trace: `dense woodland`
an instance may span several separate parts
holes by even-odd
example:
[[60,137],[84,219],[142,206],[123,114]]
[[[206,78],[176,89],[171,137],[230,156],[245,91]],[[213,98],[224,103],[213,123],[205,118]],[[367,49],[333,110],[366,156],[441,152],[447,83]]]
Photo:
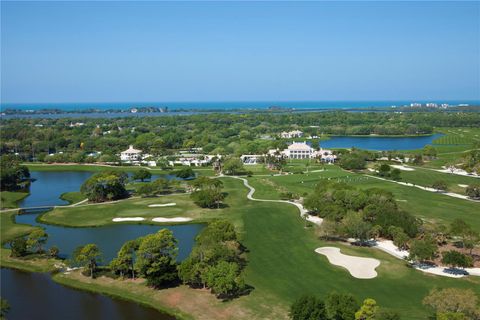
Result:
[[[179,149],[201,147],[205,153],[218,154],[256,154],[265,152],[268,148],[283,147],[286,141],[277,138],[281,131],[296,129],[302,130],[306,135],[319,136],[323,134],[338,135],[412,135],[433,133],[433,127],[480,127],[480,113],[417,112],[413,113],[360,112],[356,113],[340,112],[314,112],[306,113],[271,114],[267,113],[245,114],[210,114],[183,116],[99,118],[69,119],[19,119],[1,120],[0,147],[1,153],[17,153],[26,160],[36,160],[43,161],[48,154],[57,153],[57,162],[111,161],[116,154],[131,144],[153,155],[168,155]],[[102,151],[102,155],[96,159],[86,157],[87,153]]]

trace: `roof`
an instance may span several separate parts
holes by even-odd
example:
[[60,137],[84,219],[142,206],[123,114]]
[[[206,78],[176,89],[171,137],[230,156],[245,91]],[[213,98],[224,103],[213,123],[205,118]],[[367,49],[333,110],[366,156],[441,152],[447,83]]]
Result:
[[303,143],[295,143],[295,142],[288,146],[289,151],[290,150],[302,150],[309,151],[313,149],[313,148],[308,145],[309,144]]
[[136,149],[132,147],[134,146],[130,145],[128,149],[124,151],[121,152],[124,153],[142,153],[142,150]]

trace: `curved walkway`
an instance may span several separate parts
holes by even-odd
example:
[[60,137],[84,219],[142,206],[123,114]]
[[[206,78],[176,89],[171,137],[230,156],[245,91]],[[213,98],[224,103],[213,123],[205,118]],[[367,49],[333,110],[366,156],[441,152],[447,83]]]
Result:
[[473,199],[472,199],[467,196],[451,192],[440,192],[434,188],[426,187],[405,182],[391,180],[376,176],[372,175],[365,174],[365,176],[376,179],[394,183],[410,187],[414,187],[423,190],[440,194],[448,196],[478,203],[480,201]]
[[220,176],[223,177],[228,177],[240,180],[242,180],[245,187],[249,189],[247,196],[248,199],[253,201],[266,202],[285,203],[293,205],[298,208],[300,212],[300,216],[308,221],[313,223],[317,225],[322,225],[323,219],[319,217],[309,215],[306,209],[305,209],[301,203],[285,200],[262,199],[252,197],[256,190],[249,184],[247,179],[236,176]]

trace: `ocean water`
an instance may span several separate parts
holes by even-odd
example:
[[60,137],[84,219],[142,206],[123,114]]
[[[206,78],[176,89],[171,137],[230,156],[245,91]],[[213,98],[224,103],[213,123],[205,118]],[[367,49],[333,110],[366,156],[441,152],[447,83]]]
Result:
[[420,103],[424,104],[430,102],[439,104],[446,103],[453,105],[465,104],[472,105],[479,105],[480,101],[464,100],[454,100],[427,100],[418,100],[412,101],[400,100],[398,101],[238,101],[234,102],[230,101],[204,102],[138,102],[84,103],[0,103],[0,110],[11,109],[31,110],[48,109],[58,109],[68,111],[91,109],[107,110],[110,109],[118,109],[123,110],[136,107],[168,107],[169,111],[176,110],[186,110],[190,109],[200,110],[204,109],[209,110],[213,109],[217,110],[252,109],[266,109],[273,106],[286,108],[301,109],[348,109],[355,108],[386,107],[410,105],[410,103]]

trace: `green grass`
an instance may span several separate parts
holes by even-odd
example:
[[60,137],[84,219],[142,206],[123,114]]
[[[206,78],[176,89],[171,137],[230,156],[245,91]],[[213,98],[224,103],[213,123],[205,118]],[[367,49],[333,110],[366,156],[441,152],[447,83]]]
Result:
[[[480,281],[474,278],[462,280],[431,276],[405,267],[404,262],[374,249],[357,248],[341,246],[344,253],[374,257],[381,260],[382,264],[378,270],[380,276],[372,280],[361,280],[352,278],[346,270],[330,265],[326,258],[314,253],[315,248],[326,245],[340,246],[338,243],[326,243],[318,240],[315,236],[313,230],[304,229],[304,223],[295,207],[286,204],[262,203],[249,201],[240,208],[244,224],[243,244],[249,249],[249,262],[246,270],[247,282],[256,288],[251,295],[249,302],[251,308],[261,310],[263,304],[289,305],[293,300],[306,293],[324,295],[333,290],[353,293],[359,300],[369,297],[375,298],[381,305],[400,311],[404,319],[425,319],[426,311],[421,304],[422,299],[434,286],[471,288],[480,293]],[[236,182],[238,189],[241,182]]]
[[18,224],[14,222],[14,217],[18,211],[12,211],[8,212],[0,212],[0,235],[1,243],[3,244],[11,240],[16,238],[27,234],[36,229],[36,228],[29,225],[23,224]]
[[[465,200],[455,198],[440,194],[422,190],[417,188],[399,185],[393,182],[384,181],[369,177],[359,174],[347,172],[336,166],[328,165],[325,172],[314,172],[307,174],[297,174],[282,176],[258,177],[250,177],[249,182],[258,190],[253,196],[259,198],[278,199],[281,191],[287,190],[302,195],[311,193],[317,184],[330,179],[335,181],[344,182],[363,188],[380,188],[392,192],[399,201],[398,205],[403,209],[418,217],[432,221],[447,224],[451,222],[456,218],[460,218],[464,220],[475,228],[480,230],[480,204]],[[464,177],[460,176],[450,177],[451,175],[436,172],[443,177],[450,178],[454,181],[463,184],[468,184],[473,178]],[[402,175],[407,171],[402,171]],[[431,171],[424,170],[426,173]]]
[[439,128],[436,130],[446,135],[432,141],[436,144],[459,145],[471,145],[480,142],[480,128]]
[[0,192],[0,198],[1,196],[0,204],[1,208],[17,208],[20,201],[29,195],[29,193],[23,192],[19,192],[4,191]]
[[399,181],[411,183],[418,185],[427,187],[431,187],[434,182],[439,181],[444,181],[447,185],[449,191],[461,194],[465,194],[465,187],[460,187],[459,185],[467,185],[476,184],[480,183],[480,179],[472,177],[457,175],[456,174],[444,173],[419,167],[412,167],[415,171],[401,171],[400,179]]
[[[32,171],[78,171],[99,172],[109,170],[129,172],[133,172],[146,167],[132,166],[112,166],[81,164],[70,164],[66,165],[56,164],[34,163],[23,163]],[[153,174],[166,174],[164,175],[172,174],[176,170],[183,168],[181,167],[176,167],[171,170],[164,170],[157,168],[148,167],[147,169]],[[196,173],[200,175],[210,176],[214,174],[213,170],[207,167],[205,168],[193,168]]]
[[[297,208],[288,204],[248,201],[246,197],[247,191],[241,181],[230,178],[222,178],[227,193],[226,208],[218,210],[201,209],[195,206],[186,195],[173,195],[157,198],[131,199],[113,204],[106,204],[68,208],[58,208],[42,216],[42,222],[59,223],[72,226],[100,225],[110,223],[113,217],[143,216],[148,217],[189,216],[200,219],[219,217],[231,220],[239,231],[241,240],[248,250],[248,263],[245,270],[246,282],[255,288],[250,295],[229,302],[229,306],[239,306],[259,318],[268,318],[275,314],[277,318],[286,318],[289,306],[294,300],[303,294],[310,293],[323,296],[332,291],[353,293],[359,301],[368,297],[376,299],[381,306],[399,311],[403,319],[425,319],[428,313],[421,302],[431,289],[437,287],[470,288],[480,294],[480,279],[476,277],[455,279],[425,274],[407,267],[404,262],[375,249],[350,247],[337,243],[326,243],[316,237],[314,228],[305,229]],[[277,198],[282,188],[301,194],[311,192],[316,184],[329,179],[346,181],[361,188],[377,187],[392,191],[400,201],[399,205],[413,214],[428,219],[447,222],[456,217],[462,217],[476,228],[480,228],[480,215],[477,204],[471,202],[371,178],[343,171],[336,166],[326,166],[326,171],[282,176],[260,176],[248,178],[252,185],[258,189],[254,196],[260,198]],[[381,261],[377,278],[369,280],[354,279],[345,269],[331,265],[325,257],[315,253],[314,249],[325,245],[341,247],[343,253],[355,255],[373,257]],[[112,288],[107,284],[86,284],[88,277],[74,280],[55,280],[82,289],[106,293],[149,304],[154,303],[145,292],[136,292],[120,287]],[[13,225],[11,213],[2,213],[2,239],[5,230],[11,235],[26,232],[25,226]],[[148,208],[148,204],[176,202],[177,207]],[[198,309],[222,308],[216,305],[200,304]],[[158,301],[163,302],[169,297],[165,294]],[[189,291],[195,297],[195,290]]]
[[78,192],[71,192],[63,193],[59,198],[68,202],[71,204],[77,203],[86,199],[86,198],[82,193],[77,191]]
[[[57,207],[55,209],[44,214],[39,218],[41,222],[46,223],[75,227],[95,226],[109,224],[113,224],[112,219],[116,217],[146,217],[145,223],[152,223],[149,219],[156,217],[189,217],[198,221],[204,221],[218,216],[219,210],[201,209],[192,202],[187,194],[176,194],[150,198],[131,198],[114,203],[98,204],[88,204],[65,208]],[[147,207],[152,204],[164,204],[167,203],[176,203],[176,206],[168,207]]]

